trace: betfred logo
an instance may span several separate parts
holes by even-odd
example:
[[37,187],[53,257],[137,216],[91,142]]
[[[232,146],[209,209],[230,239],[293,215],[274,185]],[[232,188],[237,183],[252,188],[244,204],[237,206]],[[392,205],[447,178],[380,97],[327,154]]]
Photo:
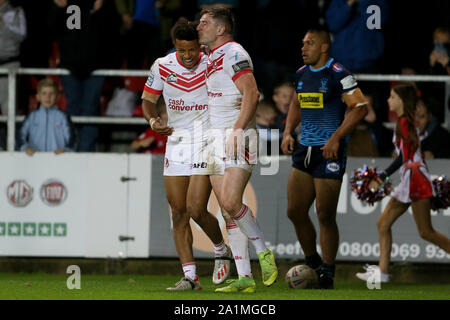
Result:
[[191,169],[194,168],[207,168],[207,164],[206,162],[203,162],[199,163],[195,163],[191,164]]
[[42,186],[40,190],[40,196],[42,201],[46,204],[50,206],[55,206],[59,205],[65,201],[67,197],[67,190],[65,186],[60,181],[54,180],[47,180]]
[[33,196],[33,188],[24,180],[14,180],[7,188],[7,197],[10,204],[16,207],[24,207],[32,200]]

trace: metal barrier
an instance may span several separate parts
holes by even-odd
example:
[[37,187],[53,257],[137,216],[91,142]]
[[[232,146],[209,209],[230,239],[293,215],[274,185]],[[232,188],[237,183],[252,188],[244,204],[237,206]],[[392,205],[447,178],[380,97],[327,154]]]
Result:
[[[8,116],[0,116],[0,123],[7,122],[7,151],[14,151],[15,135],[15,126],[16,122],[23,121],[24,116],[16,116],[16,101],[17,75],[66,75],[70,74],[69,70],[63,69],[20,68],[0,68],[0,75],[8,75]],[[446,83],[445,98],[446,102],[450,95],[450,76],[430,75],[392,75],[370,74],[355,74],[356,79],[360,81],[403,81],[426,82],[442,82]],[[74,123],[118,124],[140,125],[145,124],[145,120],[141,118],[123,117],[75,117],[70,117]],[[148,77],[148,70],[96,70],[91,75],[106,76],[125,76]],[[450,130],[450,113],[447,107],[445,107],[445,117],[444,126]],[[387,124],[387,126],[392,126],[392,124]]]

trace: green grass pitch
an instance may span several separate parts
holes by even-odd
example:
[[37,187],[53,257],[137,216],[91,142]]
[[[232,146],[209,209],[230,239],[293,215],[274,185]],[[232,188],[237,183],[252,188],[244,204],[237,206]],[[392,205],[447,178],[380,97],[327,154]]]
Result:
[[272,286],[268,288],[264,287],[260,279],[257,279],[257,292],[252,294],[232,294],[214,293],[215,286],[209,278],[204,277],[201,281],[203,287],[202,291],[174,292],[167,292],[165,288],[172,285],[180,278],[176,276],[136,275],[81,275],[81,289],[75,289],[69,290],[65,284],[69,275],[56,275],[40,273],[0,273],[0,300],[7,300],[13,299],[20,300],[121,300],[217,300],[225,299],[230,300],[450,300],[450,284],[429,283],[417,284],[401,284],[397,283],[383,284],[380,290],[369,290],[363,281],[335,281],[335,290],[299,290],[289,289],[281,278]]

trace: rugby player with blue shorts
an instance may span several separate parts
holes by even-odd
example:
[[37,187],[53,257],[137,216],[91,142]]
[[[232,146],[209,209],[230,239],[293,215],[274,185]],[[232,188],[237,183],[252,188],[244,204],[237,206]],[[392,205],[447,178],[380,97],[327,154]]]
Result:
[[[346,148],[344,139],[367,113],[366,101],[352,74],[328,55],[331,43],[329,33],[321,27],[308,30],[303,40],[302,55],[305,65],[297,71],[295,85],[296,91],[292,99],[281,146],[284,153],[293,155],[293,164],[288,183],[288,206],[287,215],[294,225],[297,236],[305,255],[306,264],[317,271],[319,278],[319,287],[325,289],[334,289],[335,260],[339,243],[339,235],[336,219],[336,214],[342,179],[346,165]],[[320,231],[321,258],[316,248],[316,232],[308,213],[315,199]],[[301,128],[299,145],[290,134],[300,122]]]

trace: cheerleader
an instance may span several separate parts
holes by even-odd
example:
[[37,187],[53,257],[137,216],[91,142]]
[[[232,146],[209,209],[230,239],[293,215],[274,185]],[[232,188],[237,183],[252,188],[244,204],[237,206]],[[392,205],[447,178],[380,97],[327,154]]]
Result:
[[380,245],[380,258],[378,266],[370,265],[365,266],[366,272],[355,274],[359,279],[364,280],[373,279],[374,274],[379,273],[381,282],[389,282],[388,268],[389,268],[392,243],[392,233],[391,228],[394,223],[411,205],[414,218],[420,237],[438,246],[450,254],[450,239],[433,229],[431,221],[431,198],[433,194],[433,188],[420,147],[420,138],[414,123],[416,105],[418,100],[415,87],[408,85],[401,84],[392,88],[388,102],[390,110],[398,115],[393,141],[398,156],[388,168],[380,175],[380,179],[372,180],[369,185],[370,189],[376,190],[383,179],[387,179],[400,168],[400,183],[395,189],[390,200],[377,222]]

